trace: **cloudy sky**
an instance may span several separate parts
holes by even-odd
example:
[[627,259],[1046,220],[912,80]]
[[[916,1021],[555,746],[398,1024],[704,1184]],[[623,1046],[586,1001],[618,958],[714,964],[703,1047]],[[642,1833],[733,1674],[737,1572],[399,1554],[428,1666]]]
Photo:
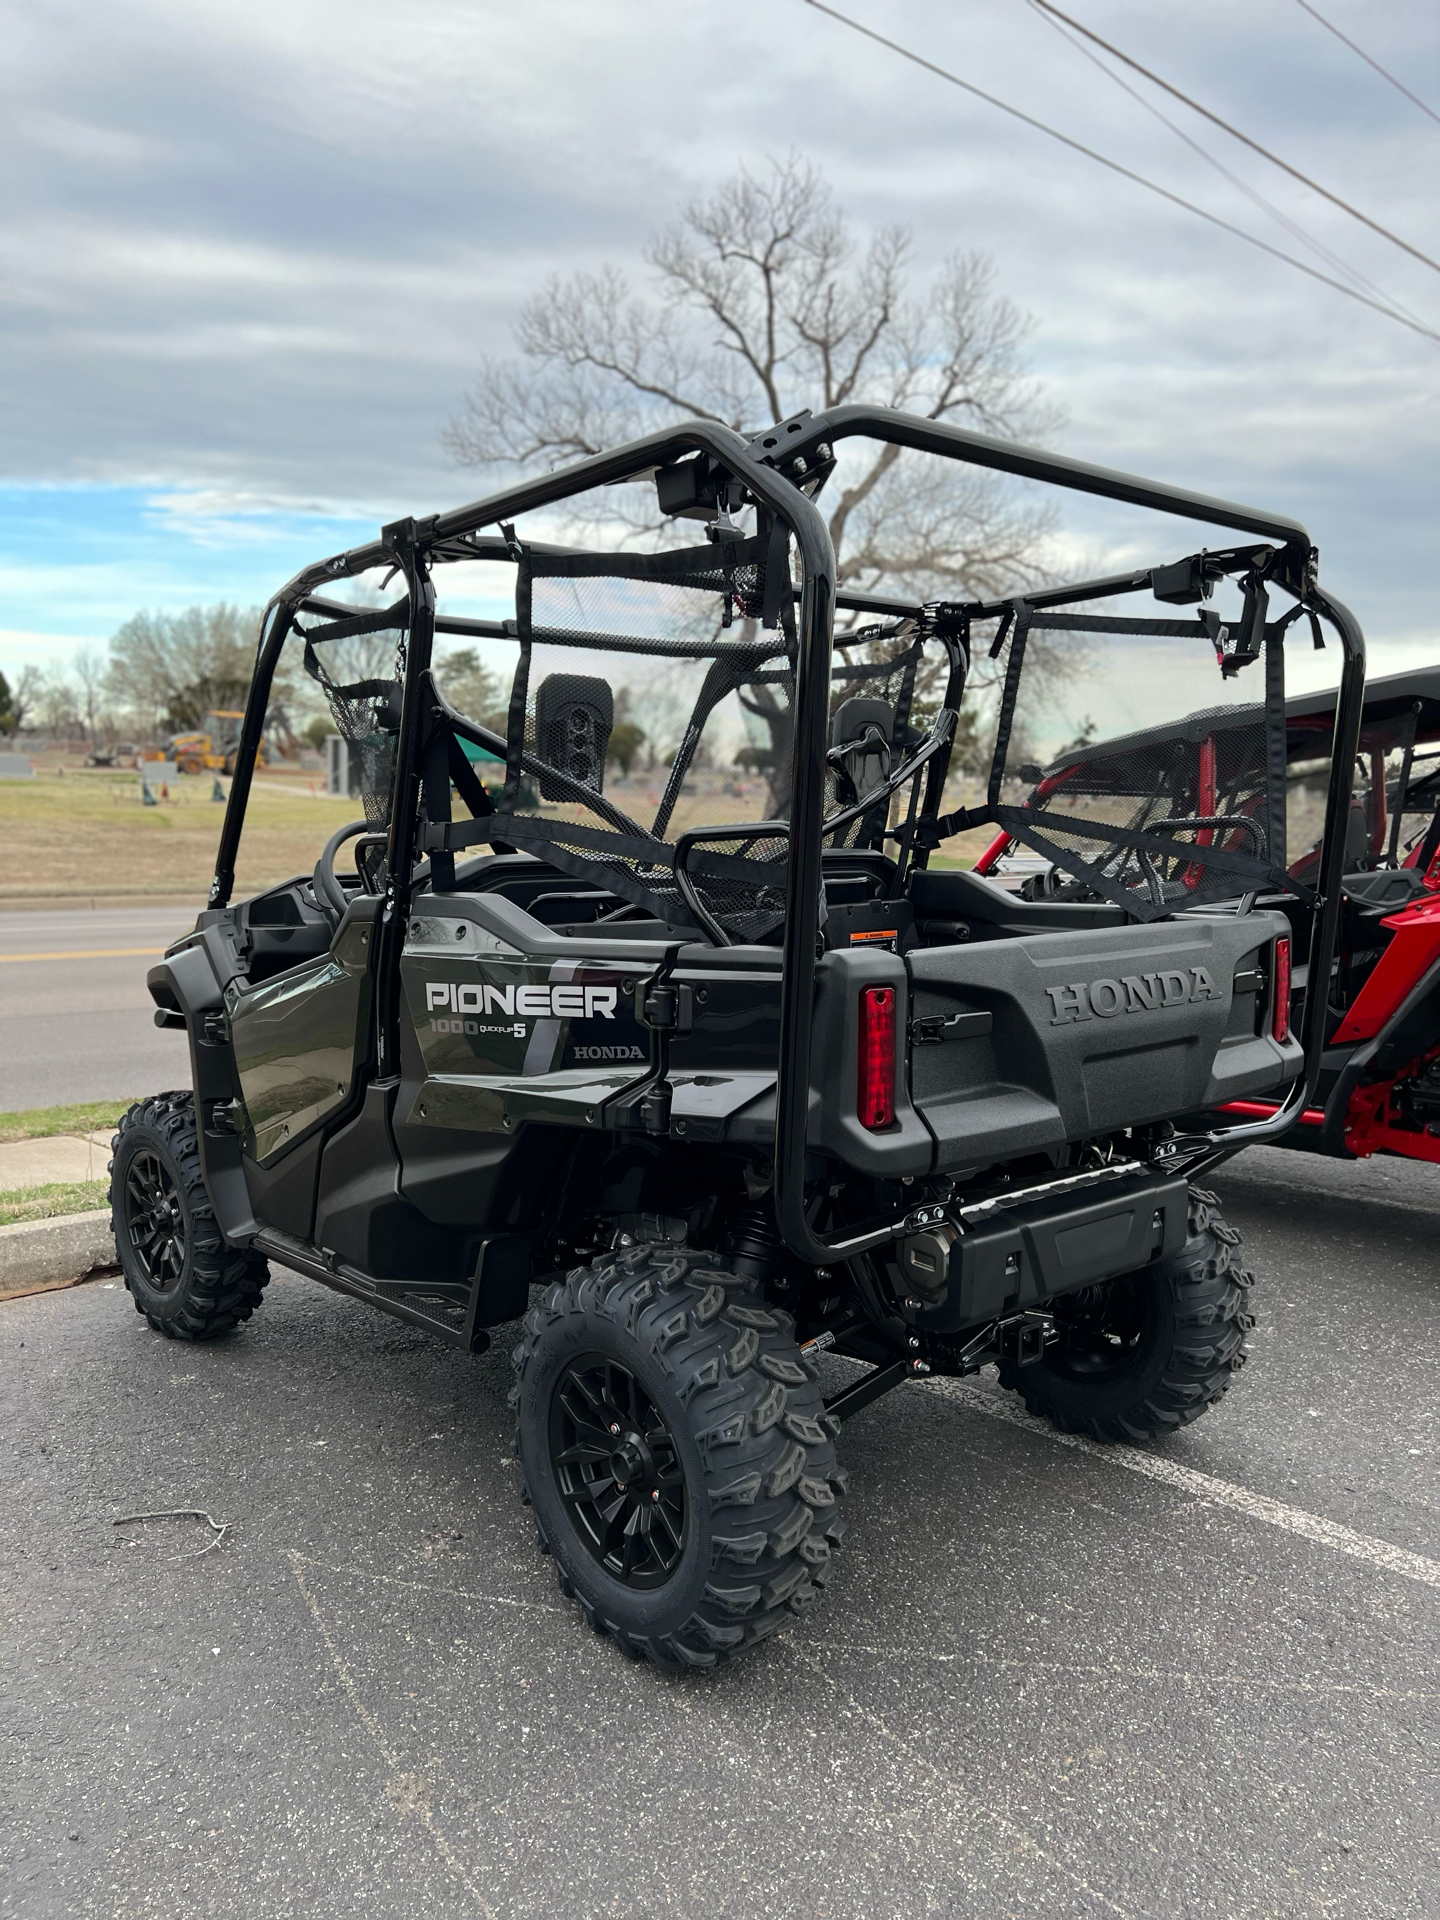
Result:
[[[381,520],[451,505],[487,490],[485,477],[453,468],[437,439],[481,354],[505,353],[516,309],[551,273],[616,261],[643,285],[646,235],[741,162],[795,150],[822,167],[859,229],[898,219],[912,226],[918,280],[956,247],[988,251],[1003,289],[1035,316],[1030,363],[1066,416],[1064,451],[1299,515],[1321,545],[1326,581],[1362,615],[1382,669],[1440,652],[1429,566],[1435,546],[1440,347],[1092,165],[794,0],[735,0],[726,8],[650,0],[471,0],[409,9],[373,0],[130,0],[124,8],[34,1],[0,8],[6,47],[0,285],[6,335],[0,418],[0,667],[65,661],[78,642],[103,640],[136,608],[262,599],[301,563],[367,536]],[[1290,0],[1068,0],[1070,11],[1437,259],[1440,129]],[[1056,33],[1024,0],[841,0],[849,13],[1275,244],[1319,262]],[[1333,252],[1440,331],[1440,277],[1170,103],[1186,130]],[[1419,0],[1321,0],[1321,10],[1440,110],[1440,10]],[[1061,533],[1070,550],[1097,564],[1177,551],[1176,534],[1118,509],[1066,499]]]

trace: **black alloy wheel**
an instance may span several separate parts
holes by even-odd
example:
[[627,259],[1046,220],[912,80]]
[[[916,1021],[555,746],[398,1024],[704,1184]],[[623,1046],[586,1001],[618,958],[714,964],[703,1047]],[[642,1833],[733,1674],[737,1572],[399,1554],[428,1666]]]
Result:
[[112,1146],[110,1200],[117,1255],[136,1308],[156,1331],[170,1338],[204,1341],[220,1338],[252,1314],[262,1299],[269,1272],[263,1257],[224,1241],[201,1170],[195,1101],[189,1092],[164,1093],[134,1105],[121,1119]]
[[685,1479],[672,1433],[633,1373],[619,1361],[589,1353],[571,1362],[562,1372],[552,1396],[549,1428],[551,1457],[556,1484],[581,1542],[611,1577],[638,1591],[652,1590],[669,1581],[683,1557],[688,1513]]
[[838,1422],[826,1412],[814,1361],[800,1352],[791,1316],[767,1303],[730,1255],[666,1243],[625,1243],[548,1285],[527,1314],[515,1354],[516,1447],[542,1551],[553,1556],[561,1592],[576,1601],[592,1627],[626,1652],[666,1670],[710,1668],[818,1604],[845,1532],[841,1508],[846,1480],[833,1451]]
[[157,1152],[140,1150],[131,1159],[125,1175],[122,1206],[124,1231],[143,1279],[157,1293],[167,1293],[177,1286],[185,1270],[187,1243],[186,1220],[177,1185]]

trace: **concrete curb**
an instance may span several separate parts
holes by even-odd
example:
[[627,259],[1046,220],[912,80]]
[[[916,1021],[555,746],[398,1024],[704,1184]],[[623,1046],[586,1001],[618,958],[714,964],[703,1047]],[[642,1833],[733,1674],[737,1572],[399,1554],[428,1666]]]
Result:
[[77,1282],[95,1271],[112,1269],[119,1265],[108,1210],[89,1212],[0,1227],[0,1297]]

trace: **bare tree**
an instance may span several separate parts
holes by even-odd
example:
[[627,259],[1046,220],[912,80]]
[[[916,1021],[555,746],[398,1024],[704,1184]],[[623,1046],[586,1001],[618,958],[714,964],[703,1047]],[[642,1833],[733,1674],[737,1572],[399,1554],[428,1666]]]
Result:
[[[865,401],[1007,437],[1044,438],[1059,425],[1022,360],[1030,319],[995,287],[991,261],[976,253],[956,253],[924,282],[911,273],[909,235],[897,225],[858,239],[816,169],[794,155],[753,172],[743,168],[653,237],[645,252],[653,286],[637,293],[615,266],[552,280],[521,309],[516,326],[517,359],[487,361],[442,437],[451,454],[464,465],[534,470],[586,455],[680,418],[711,420],[751,434],[799,411]],[[1020,484],[989,472],[891,446],[840,441],[837,468],[820,499],[836,550],[838,584],[912,598],[998,598],[1044,580],[1043,550],[1054,519]],[[960,770],[978,770],[995,735],[997,670],[981,649],[968,680]],[[652,490],[606,489],[603,502],[571,504],[642,541],[666,541]],[[772,812],[784,806],[790,751],[788,709],[766,688],[745,702],[770,738],[765,760]],[[1054,691],[1083,664],[1083,649],[1036,633],[1026,653],[1027,685]],[[939,661],[922,672],[913,712],[921,719],[940,697]],[[648,704],[639,718],[654,740],[660,732]],[[864,650],[871,659],[894,650],[879,642]]]
[[243,707],[252,675],[259,615],[223,603],[209,607],[193,607],[181,613],[140,612],[133,616],[111,637],[108,688],[117,704],[134,711],[146,730],[159,726],[176,732],[205,727],[210,711]]
[[10,731],[18,733],[33,717],[44,679],[42,671],[34,665],[26,665],[21,667],[10,690],[9,713],[6,725]]
[[[753,433],[798,410],[864,400],[1003,435],[1037,434],[1052,424],[1020,357],[1030,321],[994,288],[992,264],[979,254],[954,255],[917,291],[909,285],[907,232],[891,225],[859,244],[815,169],[794,155],[755,174],[743,169],[653,238],[646,251],[655,292],[637,296],[615,266],[552,281],[521,310],[516,329],[519,360],[486,362],[442,439],[463,465],[533,468],[588,454],[678,417],[712,420]],[[994,595],[1034,581],[1041,573],[1039,550],[1050,521],[1012,482],[923,455],[846,443],[826,500],[841,583],[928,595]],[[653,501],[634,510],[636,530],[655,525]]]
[[90,646],[77,648],[72,658],[72,670],[77,688],[79,710],[83,714],[87,737],[92,747],[98,742],[97,727],[103,704],[108,672],[108,663],[98,650]]
[[39,675],[35,692],[34,713],[41,729],[53,736],[71,737],[84,731],[77,689],[71,678],[60,669]]

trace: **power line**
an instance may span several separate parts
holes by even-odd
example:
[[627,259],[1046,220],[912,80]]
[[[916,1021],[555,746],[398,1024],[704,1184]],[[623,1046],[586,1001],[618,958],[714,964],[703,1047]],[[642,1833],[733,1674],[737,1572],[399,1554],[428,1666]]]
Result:
[[1440,273],[1440,263],[1343,199],[1198,102],[1047,0],[1032,0],[1033,4],[1052,15],[1199,114],[1282,170],[1418,260]]
[[1351,283],[1362,288],[1406,318],[1416,319],[1409,309],[1362,274],[1226,166],[1220,160],[1069,31],[1052,10],[1043,10],[1031,0],[1041,18],[1084,58],[1112,82],[1292,236],[1346,276]]
[[826,0],[805,0],[805,3],[944,80],[1162,198],[1293,267],[1300,272],[1439,344],[1440,333],[1399,313],[1395,308],[1373,299],[1141,175],[967,81],[947,69],[826,4]]
[[1440,124],[1440,115],[1330,21],[1305,0],[1297,0],[1298,4],[1322,26],[1347,46],[1360,58],[1433,120]]

